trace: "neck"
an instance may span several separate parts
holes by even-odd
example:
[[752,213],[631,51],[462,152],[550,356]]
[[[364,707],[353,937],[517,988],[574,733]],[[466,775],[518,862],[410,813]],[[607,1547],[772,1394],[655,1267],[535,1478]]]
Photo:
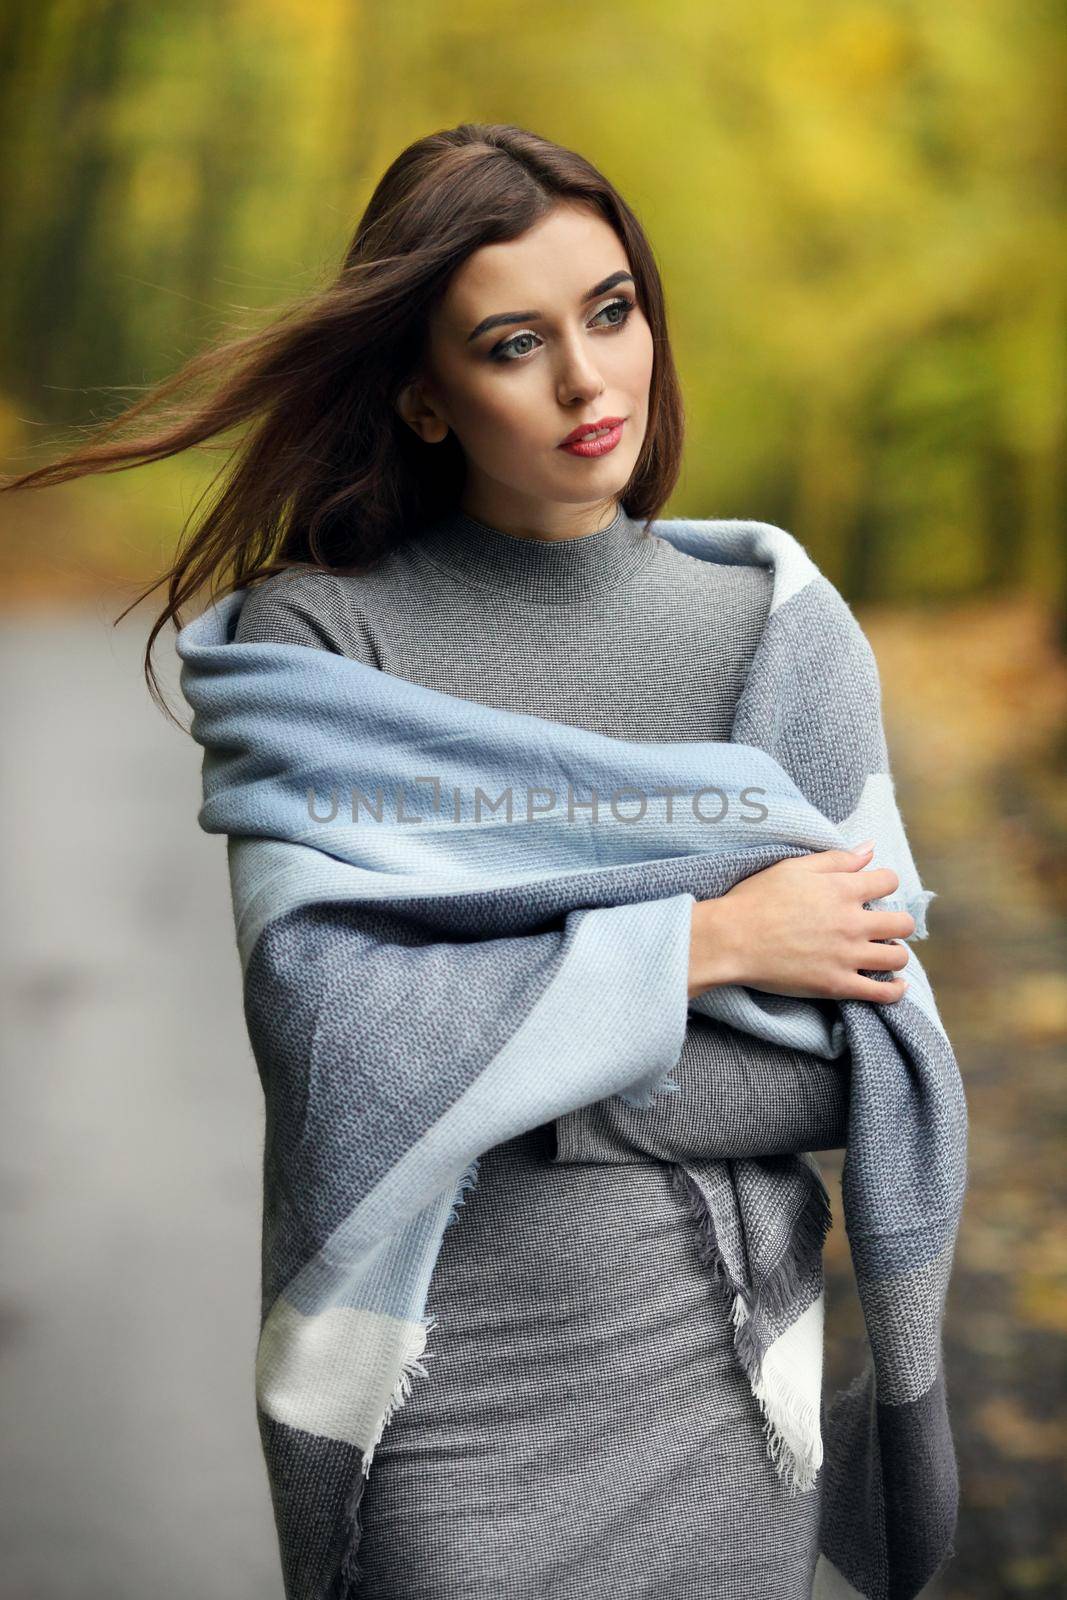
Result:
[[457,508],[420,534],[414,543],[434,562],[473,587],[510,591],[520,598],[551,603],[586,598],[618,588],[641,570],[654,554],[655,540],[620,507],[608,526],[587,534],[569,537],[523,536],[508,533]]

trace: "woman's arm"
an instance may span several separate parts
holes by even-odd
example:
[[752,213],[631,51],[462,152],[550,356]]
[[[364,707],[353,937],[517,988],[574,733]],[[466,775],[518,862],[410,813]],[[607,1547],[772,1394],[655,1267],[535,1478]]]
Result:
[[679,1086],[679,1093],[661,1093],[647,1110],[630,1106],[617,1097],[600,1101],[556,1119],[556,1164],[749,1157],[844,1148],[847,1141],[850,1060],[847,1054],[833,1062],[774,1044],[691,1012],[683,1049],[672,1076]]
[[[646,1111],[608,1100],[556,1120],[557,1163],[758,1156],[845,1147],[848,1123],[848,1063],[786,1049],[691,1012],[682,1056],[674,1075],[681,1092],[661,1095]],[[900,940],[916,931],[909,913],[866,910],[863,902],[895,891],[899,880],[892,871],[861,872],[871,850],[826,850],[786,860],[749,877],[720,898],[693,903],[688,998],[718,984],[741,984],[825,1003],[844,998],[866,998],[892,1004],[905,990],[904,980],[861,976],[861,970],[891,973],[906,964],[910,954]]]

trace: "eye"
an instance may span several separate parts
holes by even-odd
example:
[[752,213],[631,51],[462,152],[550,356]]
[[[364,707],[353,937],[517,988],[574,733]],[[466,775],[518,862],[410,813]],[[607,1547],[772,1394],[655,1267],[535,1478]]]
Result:
[[[635,308],[635,303],[623,295],[610,301],[595,314],[590,325],[597,323],[599,319],[611,312],[620,313],[611,320],[601,325],[613,329],[618,329],[624,326]],[[506,353],[515,350],[521,341],[537,340],[538,336],[531,331],[524,331],[512,336],[495,347],[490,353],[491,359],[506,363],[524,358],[529,353],[529,349],[522,349],[513,354]]]
[[627,320],[634,307],[634,303],[625,297],[620,297],[611,301],[597,313],[593,321],[610,311],[619,310],[622,314],[608,325],[617,327],[622,326]]

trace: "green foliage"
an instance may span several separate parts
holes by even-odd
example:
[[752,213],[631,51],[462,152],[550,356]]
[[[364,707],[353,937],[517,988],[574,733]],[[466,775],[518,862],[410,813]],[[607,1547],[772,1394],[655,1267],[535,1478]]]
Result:
[[792,528],[852,598],[910,598],[1039,585],[1064,593],[1064,243],[1062,119],[1064,47],[1059,6],[992,0],[941,8],[899,0],[750,0],[745,7],[621,0],[607,13],[553,0],[535,6],[487,0],[325,0],[310,9],[291,0],[192,0],[164,8],[78,0],[38,8],[13,0],[0,79],[6,154],[0,222],[1,427],[6,471],[23,470],[55,429],[104,417],[219,333],[238,308],[278,305],[330,273],[381,170],[411,138],[463,119],[516,121],[583,151],[616,181],[647,227],[664,274],[690,422],[686,472],[671,513],[764,517]]

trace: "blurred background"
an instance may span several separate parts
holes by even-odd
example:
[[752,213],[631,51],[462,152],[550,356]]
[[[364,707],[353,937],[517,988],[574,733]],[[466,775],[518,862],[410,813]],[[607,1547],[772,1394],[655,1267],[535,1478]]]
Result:
[[[944,1339],[963,1494],[957,1556],[936,1590],[943,1600],[1062,1596],[1067,1590],[1064,1463],[1067,1260],[1062,1219],[1067,1025],[1067,541],[1065,534],[1065,55],[1063,3],[750,0],[742,6],[619,0],[606,12],[562,3],[295,0],[9,1],[0,24],[0,466],[10,476],[44,463],[223,332],[234,314],[281,304],[332,274],[378,175],[412,138],[463,120],[518,122],[584,152],[614,180],[646,226],[663,273],[689,417],[686,473],[665,515],[757,517],[791,529],[849,600],[876,647],[899,797],[924,883],[938,892],[920,950],[964,1075],[971,1113],[970,1180]],[[201,451],[171,462],[0,498],[4,879],[0,1525],[5,1600],[281,1600],[273,1526],[254,1419],[262,1105],[244,1027],[223,840],[197,830],[200,751],[149,700],[140,660],[162,593],[113,621],[169,564],[180,530],[224,457]],[[860,1321],[840,1214],[837,1157],[822,1157],[837,1216],[829,1240],[828,1382],[839,1388],[858,1371]],[[155,653],[170,702],[186,724],[169,628]]]

